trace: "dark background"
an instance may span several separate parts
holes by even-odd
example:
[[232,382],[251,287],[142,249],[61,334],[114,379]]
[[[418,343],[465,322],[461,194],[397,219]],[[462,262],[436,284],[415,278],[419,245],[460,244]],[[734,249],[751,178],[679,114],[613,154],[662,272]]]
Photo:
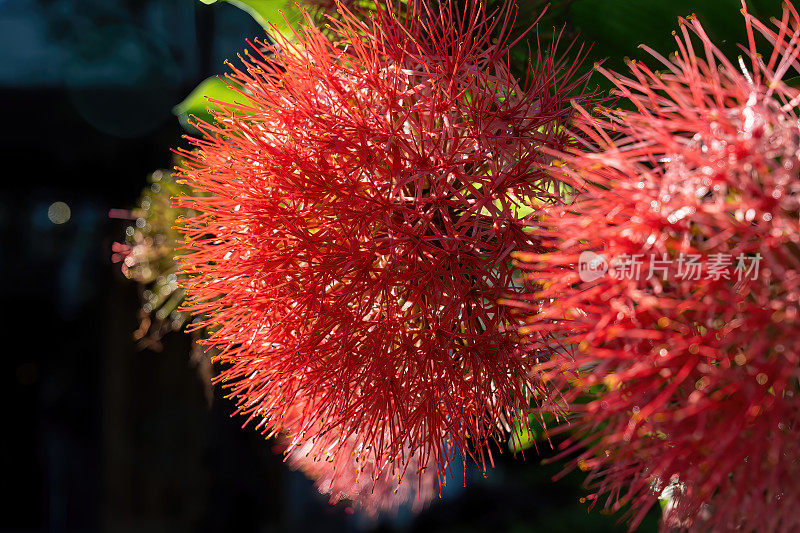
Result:
[[[227,531],[623,531],[614,520],[581,504],[580,475],[551,483],[561,465],[540,466],[540,456],[530,452],[526,460],[503,453],[488,478],[470,470],[466,489],[455,478],[442,498],[416,518],[407,512],[375,523],[339,504],[332,508],[303,475],[289,471],[267,441],[227,415],[233,410],[217,390],[209,408],[202,383],[189,360],[190,340],[179,332],[168,335],[160,352],[138,349],[131,336],[137,325],[138,290],[110,261],[112,241],[123,240],[125,223],[107,217],[110,208],[132,208],[149,172],[172,166],[171,148],[180,144],[183,131],[170,110],[204,78],[225,71],[221,63],[262,32],[247,14],[228,4],[207,5],[191,0],[0,0],[0,104],[2,111],[2,186],[0,190],[0,267],[5,367],[1,388],[6,407],[1,463],[4,489],[0,531],[94,532]],[[667,53],[676,16],[696,12],[712,24],[712,33],[732,53],[744,35],[737,0],[688,1],[579,0],[554,2],[552,20],[596,43],[590,61],[611,54],[610,66],[621,68],[623,56],[637,56],[636,44],[645,40]],[[58,200],[69,204],[72,218],[59,226],[48,219],[48,207]],[[764,0],[754,6],[760,15],[777,14],[780,1]],[[641,529],[654,530],[657,511]]]

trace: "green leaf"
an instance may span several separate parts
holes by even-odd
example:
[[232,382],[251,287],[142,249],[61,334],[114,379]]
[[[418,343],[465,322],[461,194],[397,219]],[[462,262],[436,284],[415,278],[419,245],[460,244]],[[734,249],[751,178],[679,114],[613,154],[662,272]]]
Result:
[[535,445],[536,435],[532,431],[520,424],[517,424],[509,437],[508,444],[508,449],[513,453],[517,453],[528,449]]
[[538,439],[547,438],[547,430],[537,416],[529,415],[527,425],[525,422],[524,417],[514,420],[514,428],[509,437],[507,445],[509,450],[513,453],[517,453],[533,447]]
[[[276,31],[285,37],[290,39],[294,36],[291,28],[302,20],[300,7],[293,0],[222,0],[236,6],[250,14],[263,28],[270,32]],[[212,4],[219,0],[199,0],[206,4]]]
[[209,110],[220,110],[225,106],[208,100],[248,105],[252,102],[232,87],[236,86],[232,82],[223,80],[217,77],[210,77],[203,81],[180,103],[173,108],[173,113],[181,119],[182,123],[187,123],[191,115],[208,122],[214,119]]

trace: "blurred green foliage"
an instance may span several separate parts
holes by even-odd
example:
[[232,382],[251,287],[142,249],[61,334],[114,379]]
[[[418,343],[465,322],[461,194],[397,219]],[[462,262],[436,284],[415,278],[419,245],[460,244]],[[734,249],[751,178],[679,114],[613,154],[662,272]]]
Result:
[[[226,1],[246,11],[263,27],[271,32],[276,31],[288,37],[292,35],[291,25],[295,24],[301,20],[301,11],[296,2],[291,0],[219,0],[221,1]],[[199,0],[206,4],[212,4],[218,1],[218,0]]]
[[149,176],[147,185],[141,194],[137,207],[131,211],[132,224],[126,229],[126,248],[122,262],[122,270],[125,276],[137,282],[141,290],[140,327],[134,334],[134,338],[147,347],[157,349],[164,334],[181,329],[192,317],[180,308],[186,296],[180,282],[184,276],[175,260],[176,255],[182,253],[179,246],[183,236],[176,226],[182,216],[191,216],[192,212],[174,205],[171,198],[192,192],[188,186],[177,182],[168,170],[156,170]]
[[[591,60],[604,62],[604,66],[612,70],[625,72],[625,58],[648,61],[649,55],[638,47],[643,43],[666,56],[676,50],[675,38],[671,32],[678,30],[678,17],[697,16],[712,40],[728,57],[735,58],[743,52],[740,47],[747,39],[742,9],[741,0],[670,0],[664,1],[642,0],[574,0],[569,9],[570,23],[584,40],[592,44]],[[783,2],[779,0],[747,0],[748,10],[762,20],[767,21],[771,17],[780,15]]]
[[232,81],[215,76],[203,81],[181,102],[173,108],[173,112],[187,129],[191,129],[192,117],[207,122],[213,121],[212,111],[220,111],[223,106],[217,102],[226,102],[246,105],[250,103],[249,99],[243,95],[238,86]]

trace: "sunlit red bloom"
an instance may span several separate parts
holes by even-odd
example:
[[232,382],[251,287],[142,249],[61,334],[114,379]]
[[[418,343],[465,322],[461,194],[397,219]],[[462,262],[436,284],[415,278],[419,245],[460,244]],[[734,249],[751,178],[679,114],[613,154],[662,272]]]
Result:
[[187,255],[182,257],[192,312],[207,317],[204,324],[214,331],[208,343],[221,349],[222,379],[248,419],[263,421],[265,429],[280,429],[296,398],[315,396],[323,407],[303,413],[305,426],[373,451],[376,462],[420,470],[429,466],[440,475],[450,459],[466,450],[468,439],[477,445],[476,460],[485,462],[483,445],[528,404],[528,363],[511,334],[519,324],[496,300],[514,284],[510,253],[536,249],[538,238],[529,228],[531,204],[557,200],[562,190],[540,168],[550,160],[540,149],[561,146],[568,140],[562,127],[573,113],[568,98],[586,79],[574,77],[577,64],[561,64],[550,51],[537,54],[528,79],[521,86],[507,69],[508,45],[504,38],[510,11],[489,17],[476,1],[460,12],[449,1],[433,6],[414,0],[399,17],[380,8],[367,23],[344,12],[341,21],[332,20],[333,42],[312,26],[304,29],[280,50],[251,53],[231,77],[244,88],[252,105],[217,117],[219,125],[202,124],[203,138],[194,140],[183,175],[195,189],[212,197],[184,197],[180,202],[202,214],[185,221]]
[[[577,463],[611,509],[631,501],[634,526],[671,482],[675,496],[665,528],[680,525],[697,530],[792,531],[800,530],[800,390],[798,386],[800,354],[800,123],[797,116],[798,92],[781,81],[798,64],[800,20],[791,5],[773,26],[766,26],[745,12],[749,41],[745,57],[736,64],[726,60],[694,18],[681,21],[677,56],[668,60],[653,52],[663,71],[658,73],[642,63],[630,64],[631,76],[606,73],[633,110],[607,111],[602,119],[586,119],[580,128],[595,144],[563,153],[559,176],[580,189],[572,205],[552,209],[540,223],[548,229],[552,253],[519,255],[529,278],[539,290],[509,303],[527,315],[526,332],[537,349],[559,347],[561,354],[547,359],[538,369],[553,386],[550,407],[572,415],[572,450],[581,450]],[[759,31],[774,47],[767,54],[756,55],[754,41]],[[579,269],[580,260],[598,260],[594,269]],[[602,258],[610,270],[603,275]]]

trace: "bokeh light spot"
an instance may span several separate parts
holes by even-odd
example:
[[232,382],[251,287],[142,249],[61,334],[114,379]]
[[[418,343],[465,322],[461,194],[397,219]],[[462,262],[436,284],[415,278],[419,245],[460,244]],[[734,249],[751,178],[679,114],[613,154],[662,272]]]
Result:
[[47,212],[48,218],[53,224],[60,225],[69,221],[71,217],[71,209],[66,203],[59,201],[50,204]]

